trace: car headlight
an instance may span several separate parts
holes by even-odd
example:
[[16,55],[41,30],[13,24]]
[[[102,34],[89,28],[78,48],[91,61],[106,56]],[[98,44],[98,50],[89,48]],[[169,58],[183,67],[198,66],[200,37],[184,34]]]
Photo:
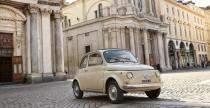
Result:
[[129,71],[126,75],[128,79],[132,79],[133,78],[133,74],[130,72]]
[[155,71],[156,77],[160,77],[160,72],[159,71]]

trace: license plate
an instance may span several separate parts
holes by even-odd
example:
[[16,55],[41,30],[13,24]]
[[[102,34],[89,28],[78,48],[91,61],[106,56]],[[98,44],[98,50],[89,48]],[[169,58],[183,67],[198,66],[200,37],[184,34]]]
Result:
[[150,83],[152,81],[150,80],[142,80],[142,83]]

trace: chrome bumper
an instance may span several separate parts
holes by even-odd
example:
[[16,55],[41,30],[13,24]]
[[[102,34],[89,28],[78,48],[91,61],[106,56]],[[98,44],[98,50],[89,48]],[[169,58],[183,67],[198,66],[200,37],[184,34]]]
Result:
[[151,84],[146,84],[132,85],[127,85],[123,86],[123,89],[138,89],[151,88],[160,88],[161,86],[161,84],[159,83],[155,83]]

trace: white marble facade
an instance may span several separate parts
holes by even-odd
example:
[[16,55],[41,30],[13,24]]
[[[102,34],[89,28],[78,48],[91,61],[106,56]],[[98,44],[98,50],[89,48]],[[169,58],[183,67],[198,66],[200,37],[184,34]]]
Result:
[[[30,83],[45,82],[57,80],[65,80],[64,64],[63,47],[63,39],[61,9],[61,5],[60,0],[25,0],[21,2],[20,0],[12,0],[8,1],[0,1],[0,35],[4,33],[7,34],[11,34],[13,39],[13,55],[11,56],[13,63],[12,82],[22,82],[24,81]],[[16,61],[20,61],[15,64],[15,57],[20,57]]]

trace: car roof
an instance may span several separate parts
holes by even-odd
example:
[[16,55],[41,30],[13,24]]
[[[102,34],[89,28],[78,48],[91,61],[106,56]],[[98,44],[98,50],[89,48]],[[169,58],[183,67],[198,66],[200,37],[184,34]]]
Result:
[[100,49],[93,51],[92,51],[86,54],[90,54],[95,53],[99,51],[100,53],[100,51],[104,52],[105,51],[118,50],[124,50],[128,51],[126,49],[114,48],[108,48],[104,49]]

